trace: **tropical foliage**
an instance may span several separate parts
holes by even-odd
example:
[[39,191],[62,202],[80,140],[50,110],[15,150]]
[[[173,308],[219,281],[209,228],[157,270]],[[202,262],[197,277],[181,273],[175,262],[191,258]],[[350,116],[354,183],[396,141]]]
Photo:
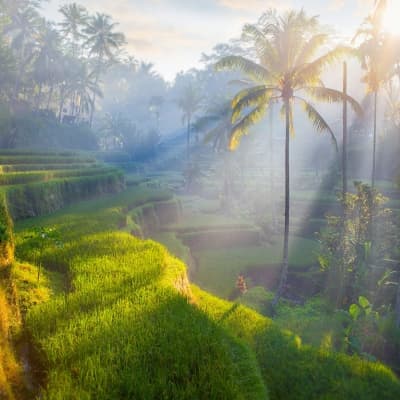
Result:
[[[217,69],[228,68],[237,68],[244,72],[256,85],[240,91],[232,101],[232,121],[234,125],[231,132],[229,146],[233,150],[238,146],[241,138],[253,124],[261,120],[270,106],[275,102],[282,102],[281,113],[285,119],[285,225],[282,273],[277,293],[277,301],[281,295],[286,281],[288,264],[289,216],[289,140],[294,133],[293,108],[296,103],[301,106],[317,131],[327,131],[336,147],[337,145],[332,129],[310,101],[306,99],[307,95],[315,99],[330,102],[341,101],[344,97],[342,93],[334,89],[326,88],[321,81],[321,73],[325,67],[340,57],[345,50],[341,48],[336,48],[322,55],[316,56],[317,52],[328,41],[328,36],[320,30],[317,17],[308,17],[304,11],[297,12],[291,11],[279,17],[275,11],[269,11],[260,18],[257,24],[245,26],[243,32],[244,39],[250,42],[253,47],[258,63],[241,56],[228,56],[219,61],[216,65]],[[346,99],[361,114],[361,109],[357,102],[347,95]]]

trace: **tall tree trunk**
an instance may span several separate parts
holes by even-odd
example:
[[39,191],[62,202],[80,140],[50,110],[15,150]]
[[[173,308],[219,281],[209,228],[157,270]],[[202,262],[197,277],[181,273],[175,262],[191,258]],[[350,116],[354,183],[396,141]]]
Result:
[[285,126],[286,130],[285,139],[285,212],[284,233],[283,254],[283,258],[280,278],[278,288],[274,299],[272,303],[273,311],[279,300],[281,296],[287,280],[288,270],[288,264],[289,236],[290,212],[290,106],[290,100],[285,100]]
[[270,185],[271,207],[271,219],[274,230],[277,224],[276,216],[275,195],[275,191],[274,182],[275,178],[274,173],[274,151],[273,124],[274,122],[273,117],[274,107],[272,103],[270,106],[270,111],[269,126],[270,130],[269,135],[269,153],[270,175]]
[[20,57],[20,63],[17,69],[17,73],[15,77],[14,88],[14,99],[17,103],[18,99],[18,96],[23,75],[24,71],[24,66],[25,46],[25,38],[23,38],[19,57]]
[[[95,109],[96,97],[96,93],[93,94],[93,99],[90,111],[90,117],[89,126],[92,127],[94,114]],[[96,85],[97,83],[97,77],[96,79]]]
[[54,86],[55,85],[51,84],[49,91],[47,102],[47,111],[50,107],[50,105],[52,98],[54,87]]
[[373,138],[373,153],[372,168],[372,172],[371,185],[373,189],[375,187],[376,169],[376,151],[377,121],[377,104],[378,90],[375,90],[374,95],[374,117]]
[[[103,61],[103,55],[102,51],[99,55],[96,77],[95,82],[95,87],[97,87],[101,70],[101,66]],[[94,91],[93,96],[92,106],[90,112],[90,117],[89,126],[92,127],[93,122],[93,118],[95,110],[96,102],[96,94]]]
[[345,205],[345,198],[348,191],[347,182],[347,149],[348,135],[347,137],[348,132],[347,121],[348,114],[347,113],[347,99],[344,97],[347,96],[347,65],[345,61],[343,64],[343,96],[344,94],[343,103],[343,116],[342,114],[343,122],[343,133],[342,156],[342,181],[343,179],[342,188],[343,192],[342,193],[344,203]]
[[71,112],[71,115],[74,116],[75,116],[76,110],[76,91],[74,91],[72,95],[72,99],[70,108]]
[[60,98],[59,111],[58,118],[60,124],[62,121],[62,115],[64,104],[65,99],[64,98],[64,90],[63,87],[60,91]]
[[231,202],[231,194],[232,190],[231,185],[232,187],[230,171],[231,169],[229,164],[230,158],[229,160],[230,153],[226,150],[224,150],[223,155],[223,173],[224,181],[223,185],[224,189],[223,190],[224,204],[223,204],[225,208],[229,209]]
[[190,155],[190,137],[191,121],[191,117],[192,116],[188,115],[187,124],[187,141],[186,139],[187,145],[187,152],[186,157],[187,155],[187,161],[189,161]]
[[39,83],[39,88],[37,96],[36,95],[35,107],[37,111],[40,109],[41,98],[42,90],[42,83]]
[[400,270],[398,270],[398,275],[399,275],[397,291],[396,300],[395,313],[396,321],[396,325],[399,329],[400,327]]

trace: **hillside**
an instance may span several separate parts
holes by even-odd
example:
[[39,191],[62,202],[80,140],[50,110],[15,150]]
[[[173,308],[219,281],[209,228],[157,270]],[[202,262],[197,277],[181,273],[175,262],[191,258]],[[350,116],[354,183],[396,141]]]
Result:
[[[299,337],[287,331],[283,331],[272,321],[241,305],[216,298],[189,283],[185,265],[158,243],[139,237],[166,224],[178,223],[181,204],[169,192],[153,188],[147,180],[128,181],[130,186],[119,194],[107,193],[120,190],[123,186],[103,186],[103,182],[122,182],[119,172],[81,156],[48,154],[24,156],[7,154],[0,159],[9,166],[32,165],[21,176],[12,171],[3,173],[3,203],[2,270],[0,292],[0,338],[2,345],[0,356],[0,394],[6,399],[26,399],[38,396],[49,399],[107,399],[114,398],[157,399],[356,399],[397,399],[400,393],[400,383],[393,373],[383,365],[303,345]],[[43,178],[38,165],[64,165],[67,160],[71,168],[48,168]],[[87,182],[88,177],[94,177],[91,191],[79,192],[81,182]],[[22,200],[17,208],[10,200],[16,192]],[[56,192],[58,200],[39,205]],[[78,169],[71,166],[85,161],[90,164]],[[28,218],[24,204],[29,205],[32,218]],[[68,206],[69,202],[96,197]],[[16,247],[16,261],[10,263]],[[48,215],[42,215],[58,208],[63,208]],[[67,188],[74,188],[75,198]],[[10,214],[15,218],[15,232]]]

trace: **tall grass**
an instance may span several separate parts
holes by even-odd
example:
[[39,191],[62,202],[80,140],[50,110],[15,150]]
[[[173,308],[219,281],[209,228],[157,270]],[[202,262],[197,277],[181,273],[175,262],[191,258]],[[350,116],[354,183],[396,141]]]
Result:
[[195,287],[191,287],[198,306],[211,318],[223,327],[246,341],[254,351],[270,394],[270,398],[274,400],[318,400],[322,399],[343,400],[375,400],[379,399],[394,400],[400,398],[400,382],[391,370],[379,363],[368,362],[355,356],[351,357],[344,354],[327,351],[302,344],[300,338],[287,331],[283,331],[270,320],[243,306],[218,299]]
[[[113,198],[85,204],[36,221],[42,225],[53,226],[61,232],[64,243],[62,248],[49,246],[42,258],[47,267],[60,267],[68,275],[69,291],[32,310],[28,315],[27,326],[37,347],[41,350],[43,367],[48,371],[48,383],[42,394],[44,399],[121,399],[125,398],[146,399],[267,399],[267,393],[254,357],[248,347],[209,319],[206,314],[190,304],[190,290],[186,282],[185,264],[174,258],[160,245],[154,242],[139,240],[126,233],[111,232],[125,211],[150,200],[163,199],[170,195],[143,190],[139,193],[122,194]],[[33,225],[31,220],[17,226],[19,248],[27,257],[31,253],[29,232]],[[97,217],[100,223],[92,222]]]
[[270,320],[240,305],[220,300],[187,284],[185,265],[171,256],[161,245],[151,241],[143,241],[115,230],[128,211],[149,202],[170,199],[170,194],[139,187],[117,195],[83,203],[48,216],[17,223],[17,255],[24,258],[32,257],[33,243],[29,237],[36,225],[52,227],[61,234],[63,247],[50,245],[44,250],[41,261],[48,267],[62,271],[66,277],[66,291],[28,312],[27,326],[42,357],[41,367],[49,374],[41,395],[43,399],[252,399],[295,400],[310,399],[377,399],[398,400],[400,393],[400,384],[392,372],[382,365],[302,345],[300,339],[289,332],[282,331]]

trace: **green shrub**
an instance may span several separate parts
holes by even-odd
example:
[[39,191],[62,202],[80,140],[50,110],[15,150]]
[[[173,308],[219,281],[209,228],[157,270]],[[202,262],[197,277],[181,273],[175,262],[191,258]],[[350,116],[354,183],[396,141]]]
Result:
[[114,172],[105,174],[64,179],[59,179],[41,183],[37,183],[21,186],[12,186],[7,191],[7,200],[9,205],[10,213],[15,220],[46,214],[54,211],[74,202],[92,197],[98,195],[118,192],[123,188],[124,184],[122,172],[116,171]]

